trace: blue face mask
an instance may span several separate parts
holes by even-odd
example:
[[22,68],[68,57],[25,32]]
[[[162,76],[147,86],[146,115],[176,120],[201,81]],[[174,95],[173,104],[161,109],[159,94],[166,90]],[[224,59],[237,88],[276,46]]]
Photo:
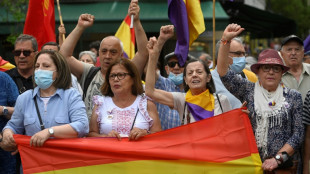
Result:
[[179,85],[183,83],[183,73],[181,73],[177,75],[171,72],[170,71],[168,78],[173,81],[175,85]]
[[42,89],[46,89],[50,87],[54,81],[53,78],[53,71],[47,70],[42,70],[38,69],[40,70],[35,70],[35,82],[38,86],[38,87]]
[[230,67],[235,73],[239,73],[245,68],[246,62],[245,57],[233,57],[233,63],[234,64],[230,65]]

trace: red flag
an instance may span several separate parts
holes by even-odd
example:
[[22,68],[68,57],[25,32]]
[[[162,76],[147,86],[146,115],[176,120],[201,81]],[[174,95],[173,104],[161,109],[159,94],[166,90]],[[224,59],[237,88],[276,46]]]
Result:
[[51,139],[46,142],[43,147],[30,147],[29,142],[31,137],[22,135],[14,135],[21,157],[24,173],[52,173],[56,174],[65,173],[108,173],[119,174],[123,173],[132,174],[144,174],[173,173],[184,174],[193,173],[197,174],[216,173],[252,173],[258,174],[262,173],[261,160],[257,148],[253,131],[248,116],[239,109],[236,109],[223,114],[190,124],[148,135],[137,141],[128,141],[128,138],[123,138],[120,142],[115,138],[84,138],[62,139]]
[[55,25],[54,4],[54,0],[29,0],[29,3],[28,10],[25,22],[24,30],[23,34],[28,34],[33,36],[37,39],[38,45],[38,49],[40,50],[42,45],[46,43],[47,42],[52,42],[50,41],[56,42],[55,29]]

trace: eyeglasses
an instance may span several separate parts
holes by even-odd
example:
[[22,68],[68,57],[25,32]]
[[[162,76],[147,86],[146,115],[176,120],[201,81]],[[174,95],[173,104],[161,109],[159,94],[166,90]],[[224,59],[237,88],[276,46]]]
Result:
[[262,65],[261,68],[264,72],[269,72],[271,68],[273,71],[273,72],[277,73],[283,70],[281,66],[275,65]]
[[109,77],[110,80],[114,80],[116,76],[118,79],[119,80],[121,80],[125,78],[127,76],[125,75],[130,75],[130,73],[119,73],[115,74],[110,74]]
[[177,63],[178,65],[178,66],[182,68],[183,67],[185,66],[181,66],[179,63],[180,62],[171,61],[173,62],[168,62],[167,64],[170,68],[174,68]]
[[24,56],[27,57],[33,52],[35,51],[27,50],[14,50],[13,53],[14,56],[20,56],[21,54],[22,52]]
[[246,52],[237,51],[235,52],[228,52],[235,55],[238,57],[247,56]]

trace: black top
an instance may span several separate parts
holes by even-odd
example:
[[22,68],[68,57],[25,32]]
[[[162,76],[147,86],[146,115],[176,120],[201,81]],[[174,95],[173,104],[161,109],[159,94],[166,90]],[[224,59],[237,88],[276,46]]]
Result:
[[31,76],[28,78],[27,79],[20,75],[18,71],[17,72],[17,68],[15,68],[5,71],[9,76],[13,79],[17,86],[20,94],[26,91],[26,90],[33,89],[33,87],[32,76]]

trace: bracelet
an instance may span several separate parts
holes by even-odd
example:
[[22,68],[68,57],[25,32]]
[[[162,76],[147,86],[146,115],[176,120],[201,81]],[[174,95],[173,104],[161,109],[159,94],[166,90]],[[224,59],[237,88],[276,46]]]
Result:
[[221,41],[223,45],[230,44],[232,42],[222,38],[220,41]]

